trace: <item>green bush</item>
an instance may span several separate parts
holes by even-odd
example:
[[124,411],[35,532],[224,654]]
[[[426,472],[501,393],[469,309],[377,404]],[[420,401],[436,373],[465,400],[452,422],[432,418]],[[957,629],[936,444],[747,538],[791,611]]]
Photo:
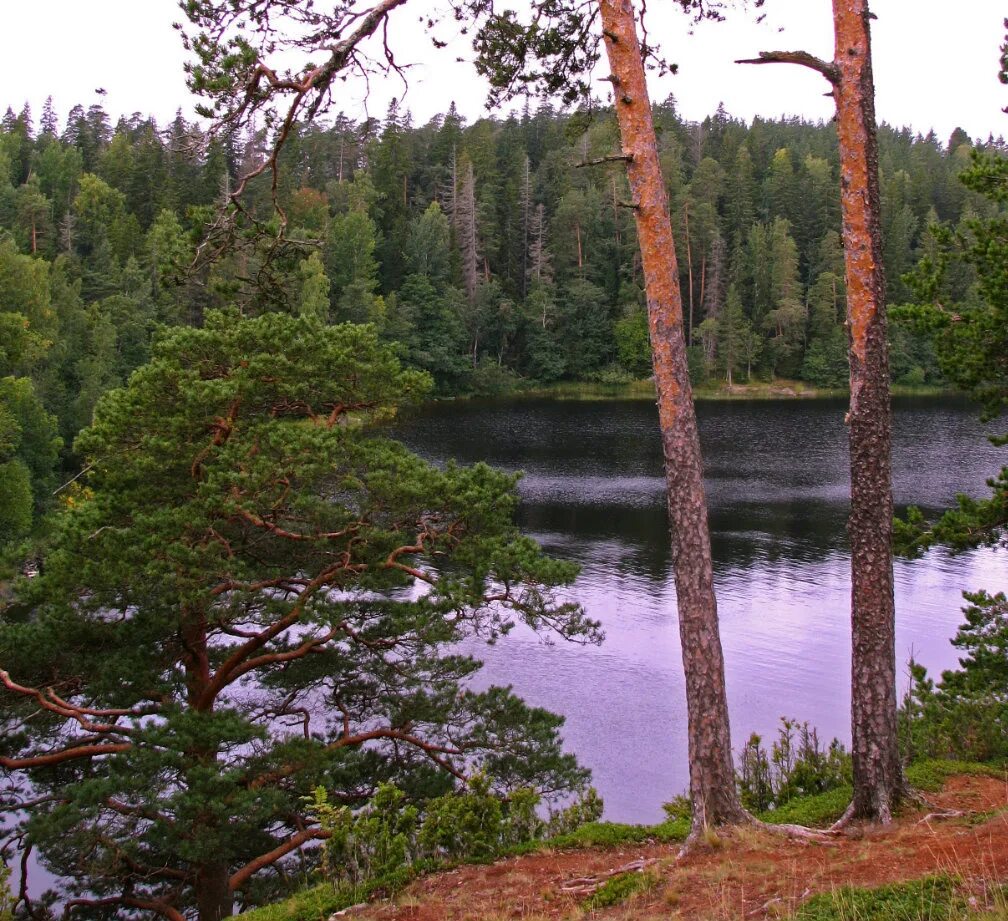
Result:
[[840,329],[832,331],[827,337],[813,340],[806,351],[800,374],[801,378],[817,387],[835,389],[846,388],[849,384],[849,368],[847,355],[846,336]]
[[0,921],[13,921],[13,913],[15,902],[14,897],[9,887],[10,868],[0,861]]
[[616,365],[610,365],[589,373],[583,377],[587,381],[609,387],[622,387],[632,383],[637,379],[633,374]]
[[608,880],[588,898],[584,901],[583,906],[586,910],[592,911],[621,904],[636,893],[646,891],[657,886],[661,879],[655,874],[647,872],[628,872],[613,877]]
[[324,788],[316,788],[310,802],[310,809],[319,820],[321,827],[330,834],[323,851],[321,869],[324,876],[334,882],[358,883],[395,872],[406,867],[411,860],[413,843],[416,834],[418,810],[415,806],[406,802],[406,795],[393,784],[381,783],[368,805],[355,815],[348,807],[333,807]]
[[969,603],[964,609],[965,619],[951,642],[965,654],[960,659],[961,669],[945,671],[938,683],[928,677],[926,668],[914,662],[910,663],[911,683],[900,710],[898,723],[905,759],[935,758],[977,762],[1008,758],[1008,600],[1003,592],[993,595],[982,591],[963,595]]
[[815,729],[804,723],[782,717],[778,734],[769,751],[764,747],[760,735],[753,733],[740,753],[737,776],[741,797],[746,807],[759,813],[777,809],[796,797],[822,793],[851,784],[851,758],[836,738],[826,748],[822,747]]
[[489,780],[483,775],[475,775],[464,792],[450,793],[432,800],[427,806],[419,832],[418,843],[422,852],[429,855],[454,859],[489,859],[507,844],[518,843],[510,838],[503,799],[491,793]]
[[614,328],[614,334],[619,362],[632,375],[645,376],[651,373],[651,352],[647,311],[638,309],[616,321]]
[[572,804],[544,819],[537,814],[542,797],[533,789],[519,788],[504,796],[494,791],[492,780],[485,774],[474,774],[464,789],[439,796],[417,806],[395,784],[381,783],[372,799],[358,811],[331,804],[327,791],[318,787],[309,799],[309,810],[329,836],[323,849],[319,869],[325,879],[337,886],[359,886],[370,881],[393,879],[397,874],[412,874],[419,866],[436,866],[447,862],[486,861],[506,853],[519,852],[544,839],[568,835],[601,816],[604,803],[593,788],[583,792]]
[[522,380],[514,371],[485,356],[480,361],[478,365],[470,371],[467,377],[467,384],[472,393],[482,396],[495,396],[508,394],[514,392]]

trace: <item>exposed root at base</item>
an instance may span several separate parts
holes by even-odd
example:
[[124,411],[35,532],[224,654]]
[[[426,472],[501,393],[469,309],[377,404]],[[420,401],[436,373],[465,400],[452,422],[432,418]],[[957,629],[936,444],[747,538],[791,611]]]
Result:
[[[836,833],[831,829],[825,830],[815,829],[800,825],[787,823],[766,823],[745,810],[737,822],[720,826],[720,828],[745,827],[756,829],[774,835],[830,847],[835,846],[834,838]],[[681,860],[690,855],[699,843],[703,842],[710,830],[710,826],[698,826],[693,828],[677,854],[677,860]]]
[[796,824],[784,823],[768,823],[756,820],[755,827],[772,834],[798,840],[813,842],[830,847],[836,846],[835,838],[836,834],[832,829],[823,830],[810,828]]
[[641,872],[649,866],[657,862],[657,859],[640,859],[613,869],[585,877],[580,877],[564,881],[559,888],[561,892],[569,895],[590,896],[609,880],[614,877],[633,872]]
[[926,815],[915,824],[920,825],[928,824],[934,820],[958,818],[962,817],[967,814],[961,810],[945,810],[932,812]]
[[[873,817],[866,817],[859,812],[856,807],[856,800],[852,800],[843,814],[828,830],[835,835],[845,830],[857,820],[862,819],[872,824],[884,826],[891,825],[893,821],[892,804],[886,796],[877,805],[877,815]],[[940,808],[931,803],[917,790],[908,785],[904,782],[895,799],[897,805],[904,800],[913,802],[936,813],[943,812]]]

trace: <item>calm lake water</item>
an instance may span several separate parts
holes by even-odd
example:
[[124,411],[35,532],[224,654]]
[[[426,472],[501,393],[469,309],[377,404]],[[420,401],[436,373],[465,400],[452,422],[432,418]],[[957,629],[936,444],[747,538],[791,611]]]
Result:
[[[394,434],[421,455],[438,462],[451,458],[522,471],[520,524],[553,553],[583,566],[572,593],[604,627],[607,641],[599,648],[547,643],[517,631],[497,646],[478,650],[486,664],[480,681],[511,685],[528,701],[566,715],[566,743],[592,771],[610,820],[640,822],[660,821],[662,803],[687,787],[685,696],[663,491],[662,462],[655,407],[651,401],[514,399],[436,404],[395,425]],[[843,401],[707,401],[698,406],[734,745],[738,748],[752,731],[771,735],[782,714],[810,722],[825,737],[849,741],[849,558],[845,530],[848,501],[848,456]],[[1006,463],[1006,452],[990,445],[972,407],[947,399],[907,399],[895,401],[894,490],[897,505],[916,504],[930,510],[942,509],[961,491],[984,495],[984,481]],[[957,664],[950,638],[961,620],[962,589],[1008,587],[1008,554],[980,551],[954,556],[936,549],[920,560],[896,562],[897,658],[906,662],[912,655],[934,673]]]

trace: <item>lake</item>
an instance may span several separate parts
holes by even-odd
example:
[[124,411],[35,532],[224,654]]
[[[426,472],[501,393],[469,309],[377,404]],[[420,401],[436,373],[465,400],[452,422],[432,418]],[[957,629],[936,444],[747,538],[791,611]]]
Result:
[[[572,593],[605,628],[606,640],[599,648],[546,643],[517,630],[497,646],[476,650],[486,663],[480,682],[512,685],[527,701],[566,715],[566,743],[591,770],[611,821],[654,822],[662,818],[661,804],[688,786],[685,700],[656,411],[650,400],[515,399],[435,403],[398,422],[391,431],[414,450],[437,463],[452,458],[522,471],[520,525],[553,553],[582,565]],[[796,717],[817,727],[821,738],[849,741],[849,556],[845,531],[849,480],[844,400],[774,400],[699,402],[698,408],[733,738],[736,751],[752,731],[772,736],[780,716]],[[974,408],[956,399],[918,398],[894,401],[893,493],[897,504],[941,510],[961,491],[984,495],[984,481],[1008,461],[1005,450],[989,445]],[[934,674],[957,663],[950,639],[961,620],[962,589],[1004,589],[1008,583],[1008,554],[984,550],[958,555],[935,549],[920,560],[895,562],[898,661],[913,656]]]

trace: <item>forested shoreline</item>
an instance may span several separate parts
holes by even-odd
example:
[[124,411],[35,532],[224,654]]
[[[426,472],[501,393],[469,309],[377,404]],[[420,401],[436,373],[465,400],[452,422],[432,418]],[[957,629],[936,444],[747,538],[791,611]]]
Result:
[[[1,531],[8,541],[30,532],[30,504],[41,513],[62,475],[76,473],[72,439],[89,423],[96,400],[147,360],[156,325],[200,325],[205,310],[237,303],[247,315],[278,308],[331,322],[372,322],[407,366],[431,372],[439,395],[505,392],[520,382],[626,382],[649,374],[650,360],[637,241],[621,162],[604,160],[620,148],[612,111],[596,104],[568,114],[546,105],[469,124],[453,108],[417,127],[408,112],[394,104],[383,118],[298,127],[281,150],[278,197],[286,224],[283,247],[268,245],[278,223],[266,175],[253,179],[242,203],[250,225],[262,230],[216,259],[209,228],[236,180],[263,162],[273,139],[263,130],[211,139],[179,114],[167,127],[136,114],[113,125],[101,105],[72,108],[64,123],[49,104],[36,123],[27,105],[18,115],[8,108],[0,134],[0,303],[3,419],[12,432],[3,456],[7,499]],[[842,387],[846,379],[843,260],[839,234],[838,161],[834,128],[793,119],[742,124],[721,109],[698,125],[681,119],[671,98],[654,108],[661,156],[676,232],[692,375],[696,384],[792,378],[816,387]],[[954,227],[990,213],[993,205],[958,182],[974,144],[958,129],[947,142],[882,126],[880,148],[886,277],[892,305],[914,299],[903,275],[938,248],[927,228],[938,221]],[[943,383],[927,339],[897,324],[891,331],[893,381],[911,385]],[[945,275],[948,302],[963,303],[974,297],[972,270],[967,266]],[[991,137],[983,147],[1000,152],[1005,144]]]

